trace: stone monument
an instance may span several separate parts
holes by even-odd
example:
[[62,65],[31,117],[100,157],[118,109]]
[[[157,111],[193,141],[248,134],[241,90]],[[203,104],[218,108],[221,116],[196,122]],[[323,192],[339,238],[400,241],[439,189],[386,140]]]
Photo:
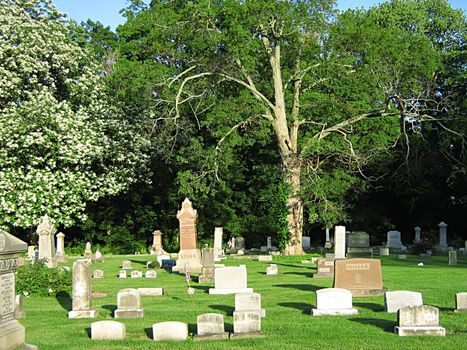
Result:
[[398,324],[393,330],[400,336],[445,336],[445,328],[439,326],[439,309],[435,307],[427,305],[422,305],[420,306],[413,306],[403,307],[399,309],[397,314]]
[[163,233],[159,230],[157,230],[153,232],[153,243],[151,249],[151,255],[162,255],[166,254],[164,250],[163,251],[162,238]]
[[176,266],[172,267],[172,272],[184,273],[186,270],[190,273],[200,273],[202,268],[200,251],[197,247],[197,236],[196,227],[197,211],[193,209],[192,204],[187,197],[182,203],[182,207],[177,214],[177,218],[179,221],[180,243],[180,251],[178,255]]
[[222,244],[223,228],[221,227],[216,227],[214,231],[214,261],[217,262],[226,259],[224,252],[222,248]]
[[25,328],[15,318],[15,307],[16,303],[15,284],[15,271],[18,266],[18,257],[27,251],[27,243],[0,229],[0,349],[5,350],[18,349],[37,349],[37,347],[31,345],[25,344]]
[[415,237],[414,241],[417,242],[421,241],[421,228],[417,226],[417,227],[414,228],[415,233]]
[[448,225],[446,223],[442,222],[441,221],[438,225],[439,229],[439,246],[440,250],[445,251],[448,249],[447,236],[447,229]]
[[350,259],[346,260],[336,260],[335,265],[334,288],[343,288],[351,291],[354,297],[364,297],[369,296],[382,295],[385,291],[382,285],[381,260],[376,259]]
[[348,245],[347,258],[373,258],[373,250],[374,249],[370,248],[369,236],[366,232],[360,231],[353,231],[348,238]]
[[64,239],[65,235],[61,232],[59,232],[56,236],[56,255],[55,257],[57,262],[66,262],[68,259],[66,255],[65,256],[64,245]]
[[448,259],[449,265],[457,265],[457,252],[455,251],[449,251],[448,254]]
[[57,262],[55,258],[55,250],[54,237],[56,230],[51,219],[46,215],[42,219],[42,221],[37,228],[36,232],[39,236],[38,245],[39,253],[38,259],[44,259],[47,267],[52,268],[57,267]]
[[313,278],[321,278],[334,277],[334,272],[335,268],[334,267],[336,258],[325,258],[323,259],[318,259],[317,264],[317,273],[313,274]]
[[327,249],[331,249],[332,247],[332,245],[330,237],[330,230],[327,226],[325,229],[326,235],[325,240],[325,244],[324,248]]
[[346,235],[346,230],[345,226],[337,226],[335,227],[334,240],[334,258],[341,259],[345,259]]
[[242,255],[244,254],[245,246],[245,239],[242,237],[235,237],[234,240],[234,249],[238,255]]
[[92,265],[91,260],[85,259],[74,261],[72,271],[73,276],[72,293],[72,310],[68,314],[68,318],[93,318],[97,317],[97,311],[92,309]]
[[201,258],[202,268],[201,273],[198,278],[198,282],[201,283],[210,283],[214,282],[214,250],[215,249],[206,247],[202,249],[202,254]]

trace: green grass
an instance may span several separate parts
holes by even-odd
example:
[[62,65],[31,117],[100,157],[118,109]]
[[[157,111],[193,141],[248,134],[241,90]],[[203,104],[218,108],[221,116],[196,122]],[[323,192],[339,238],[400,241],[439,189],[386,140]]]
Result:
[[[126,259],[132,260],[134,269],[145,270],[145,262],[153,258],[146,256],[120,256],[106,259],[104,263],[96,263],[92,268],[103,268],[106,278],[93,280],[93,291],[107,293],[106,297],[93,298],[93,307],[99,311],[98,319],[67,319],[67,313],[71,306],[71,300],[39,297],[26,298],[25,303],[26,318],[19,321],[26,326],[27,343],[38,345],[40,350],[87,349],[238,349],[242,348],[265,349],[467,349],[467,314],[454,313],[456,292],[467,291],[467,260],[462,255],[457,266],[447,266],[447,257],[435,257],[425,261],[423,267],[415,266],[421,259],[409,255],[407,260],[397,260],[396,256],[382,257],[383,285],[389,290],[407,290],[423,292],[424,304],[434,305],[440,309],[440,325],[446,328],[447,337],[400,337],[393,333],[393,328],[396,324],[396,314],[384,313],[384,297],[354,298],[354,306],[360,311],[357,316],[333,316],[312,317],[309,310],[316,305],[315,290],[332,286],[332,278],[315,279],[311,278],[315,269],[310,265],[301,264],[302,257],[275,257],[274,262],[279,266],[279,276],[266,276],[265,271],[268,263],[243,260],[226,260],[226,265],[246,264],[248,269],[248,286],[262,295],[262,307],[266,309],[267,317],[262,319],[262,329],[266,334],[266,338],[215,341],[155,342],[149,337],[152,324],[164,321],[180,321],[188,323],[190,333],[196,333],[196,317],[201,314],[214,312],[224,314],[226,331],[232,331],[232,312],[234,308],[234,295],[208,295],[207,290],[211,285],[193,282],[196,293],[190,297],[186,292],[187,286],[183,275],[171,274],[159,269],[157,279],[117,279],[120,263]],[[118,319],[126,324],[127,339],[123,341],[92,341],[88,335],[90,324],[95,321],[112,319],[111,313],[116,307],[116,295],[120,289],[139,287],[163,287],[165,295],[160,297],[143,297],[142,301],[145,317],[141,319]]]

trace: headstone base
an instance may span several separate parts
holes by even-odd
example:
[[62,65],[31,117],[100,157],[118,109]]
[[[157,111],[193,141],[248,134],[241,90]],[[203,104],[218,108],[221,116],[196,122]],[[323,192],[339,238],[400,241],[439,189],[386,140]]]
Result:
[[98,311],[94,310],[87,310],[83,311],[70,311],[68,314],[68,318],[96,318],[98,314]]
[[252,338],[260,338],[265,337],[265,333],[261,332],[256,332],[254,333],[231,333],[230,335],[230,339],[236,339],[236,340]]
[[312,312],[311,312],[313,316],[323,316],[330,315],[334,316],[349,315],[353,315],[358,314],[358,310],[354,308],[349,308],[351,309],[321,309],[323,310],[317,309],[312,309]]
[[353,289],[345,288],[347,289],[351,292],[353,297],[367,297],[384,295],[387,289],[386,288],[380,289]]
[[25,327],[21,325],[18,321],[13,320],[0,325],[0,349],[15,349],[20,346],[25,344]]
[[34,345],[28,344],[23,344],[13,350],[38,350],[38,347]]
[[193,336],[193,340],[197,341],[208,340],[219,340],[228,339],[229,337],[229,332],[224,332],[224,333],[208,335],[204,335],[200,336],[201,335],[195,335]]
[[441,327],[400,327],[396,326],[393,331],[398,334],[400,336],[445,336],[445,328]]
[[459,313],[467,313],[467,309],[455,309],[454,312]]
[[321,272],[321,273],[318,274],[318,273],[313,274],[313,278],[330,278],[334,277],[334,273],[328,272],[324,272],[326,273]]
[[220,295],[229,294],[248,293],[253,293],[253,288],[239,288],[235,289],[235,288],[232,289],[228,288],[222,289],[210,288],[209,290],[209,294]]
[[176,266],[172,267],[172,272],[185,273],[186,270],[190,273],[201,273],[202,268],[201,259],[201,254],[199,249],[191,249],[187,250],[181,250],[178,255]]
[[116,309],[114,312],[114,317],[117,318],[143,318],[144,316],[144,310],[142,309],[122,310]]
[[66,256],[60,256],[56,255],[55,257],[55,261],[58,263],[63,263],[68,261],[68,257]]

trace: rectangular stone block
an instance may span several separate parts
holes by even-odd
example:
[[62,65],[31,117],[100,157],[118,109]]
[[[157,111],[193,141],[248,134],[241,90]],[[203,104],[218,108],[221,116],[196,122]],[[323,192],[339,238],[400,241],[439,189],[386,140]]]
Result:
[[224,325],[224,317],[222,314],[210,313],[205,314],[197,316],[197,335],[200,336],[220,335],[224,336],[225,332]]
[[131,261],[127,260],[126,260],[122,262],[122,269],[126,270],[127,269],[132,269],[132,265]]
[[153,339],[156,341],[169,340],[173,340],[182,341],[188,339],[188,324],[181,322],[172,322],[162,322],[153,324],[152,328],[153,334]]
[[441,327],[400,327],[396,326],[394,329],[395,333],[396,333],[400,336],[445,336],[445,328]]
[[135,271],[131,271],[131,278],[142,278],[142,271],[138,270],[133,270]]
[[115,318],[142,318],[144,315],[143,309],[141,307],[141,297],[140,293],[137,289],[128,288],[119,291],[117,295],[117,308],[114,313]]
[[258,261],[273,261],[273,259],[272,255],[258,255]]
[[398,310],[397,319],[398,317],[398,327],[435,327],[439,326],[439,309],[435,307],[427,305],[422,305],[420,306],[413,306],[403,307]]
[[125,270],[121,270],[120,272],[119,270],[119,274],[118,277],[121,278],[126,278],[127,276],[127,272]]
[[104,271],[101,269],[96,269],[98,270],[94,270],[93,274],[93,278],[97,279],[102,278],[104,278]]
[[410,306],[418,306],[423,305],[422,294],[418,292],[406,291],[389,291],[385,293],[385,308],[388,313],[396,313],[400,308]]
[[448,256],[449,260],[449,265],[457,265],[457,252],[455,251],[449,251],[449,258]]
[[138,288],[138,292],[139,291],[141,296],[162,296],[163,294],[163,288]]
[[251,288],[247,288],[247,271],[245,265],[241,265],[238,267],[232,267],[216,268],[214,272],[215,288],[211,288],[209,291],[210,294],[231,294],[252,292],[253,290]]
[[156,278],[157,276],[157,274],[155,270],[149,270],[145,272],[145,278]]
[[120,340],[125,339],[126,335],[126,329],[125,324],[115,321],[99,321],[91,323],[91,338],[94,340]]
[[257,333],[261,332],[261,311],[233,311],[233,320],[234,334],[240,334]]
[[269,265],[266,269],[266,274],[269,275],[277,275],[278,273],[278,268],[276,264],[273,264]]
[[456,293],[456,312],[467,312],[467,292],[458,292],[460,293]]
[[367,296],[382,295],[384,291],[382,284],[381,262],[377,259],[349,259],[347,260],[336,260],[335,263],[334,287],[346,289],[351,291],[353,296]]
[[261,295],[258,293],[240,293],[235,295],[235,311],[243,311],[254,310],[256,311],[261,310]]
[[328,258],[324,259],[318,259],[317,262],[317,273],[313,274],[313,278],[319,278],[334,277],[334,273],[335,267],[334,269],[335,261],[337,259],[331,259]]
[[358,311],[352,307],[352,293],[348,290],[336,288],[326,288],[318,290],[316,293],[317,301],[317,308],[312,310],[312,316],[331,315],[353,315],[358,313]]

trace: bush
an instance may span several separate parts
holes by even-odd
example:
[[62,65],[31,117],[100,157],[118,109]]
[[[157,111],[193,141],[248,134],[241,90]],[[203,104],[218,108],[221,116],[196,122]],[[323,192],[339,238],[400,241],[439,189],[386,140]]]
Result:
[[50,268],[46,267],[43,260],[36,260],[38,261],[18,268],[16,274],[16,294],[25,294],[41,296],[55,296],[66,293],[71,295],[72,275],[71,271],[66,271],[59,268]]

